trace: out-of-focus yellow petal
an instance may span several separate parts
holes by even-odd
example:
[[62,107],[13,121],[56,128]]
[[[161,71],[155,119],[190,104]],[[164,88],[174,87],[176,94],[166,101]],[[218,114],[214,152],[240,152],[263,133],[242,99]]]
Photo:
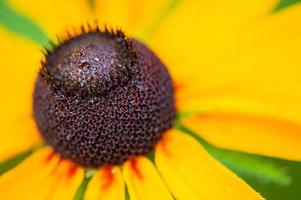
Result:
[[[271,13],[277,1],[258,1],[248,0],[246,1],[220,1],[212,3],[208,1],[184,1],[163,24],[153,42],[154,47],[168,65],[176,83],[178,99],[178,105],[183,109],[196,109],[251,113],[290,120],[301,123],[301,90],[300,86],[301,62],[299,54],[301,50],[300,26],[301,20],[301,5],[297,4],[281,11],[275,13]],[[197,98],[199,101],[197,107],[192,107],[187,99]]]
[[[216,60],[227,58],[237,48],[238,42],[241,36],[239,34],[242,29],[261,20],[273,9],[277,2],[276,0],[260,1],[262,0],[248,0],[244,1],[236,0],[226,0],[214,1],[206,0],[202,1],[194,0],[189,1],[183,1],[166,19],[162,24],[151,44],[156,50],[166,63],[173,75],[178,75],[184,83],[188,81],[187,77],[198,77],[204,79],[203,82],[211,80],[211,77],[205,77],[206,73],[210,72],[214,69],[216,74],[220,75],[218,69],[225,69],[224,65],[220,66],[214,64],[220,64],[224,60]],[[192,68],[194,71],[190,71]],[[202,84],[200,87],[204,87]]]
[[95,10],[94,12],[99,23],[108,25],[110,27],[116,28],[121,28],[126,31],[127,34],[131,35],[135,35],[140,31],[150,24],[166,5],[170,1],[166,0],[156,0],[152,1],[146,0],[122,0],[124,1],[116,0],[112,0],[108,1],[95,1]]
[[152,199],[161,200],[165,200],[172,199],[172,197],[167,189],[163,183],[162,179],[158,174],[154,166],[147,158],[142,157],[138,157],[130,160],[125,163],[123,169],[123,175],[127,185],[130,197],[130,199],[135,200],[154,200]]
[[230,200],[239,199],[237,200],[246,199],[262,199],[262,197],[253,190],[245,183],[234,174],[224,167],[210,156],[201,146],[199,143],[190,137],[176,130],[171,130],[165,134],[163,138],[156,147],[156,154],[155,159],[157,167],[160,173],[176,199],[182,200],[217,199],[232,199]]
[[37,0],[30,0],[26,1],[18,0],[9,0],[9,4],[16,10],[24,15],[28,17],[35,22],[47,32],[52,40],[56,35],[60,35],[63,31],[68,30],[72,30],[72,28],[76,28],[85,23],[91,22],[92,18],[92,14],[87,0],[63,0],[65,1],[57,0],[45,0],[41,1]]
[[5,30],[0,27],[0,41],[1,45],[0,50],[1,55],[0,64],[0,112],[1,112],[0,119],[0,135],[1,139],[0,144],[0,161],[14,154],[25,150],[31,147],[38,142],[39,138],[32,115],[32,97],[34,81],[39,68],[39,62],[42,56],[42,55],[39,49],[31,43],[23,38],[20,38]]
[[119,168],[117,167],[104,166],[96,173],[89,184],[85,195],[85,199],[88,200],[124,200],[125,198],[125,186],[121,172]]
[[50,199],[71,199],[82,179],[83,174],[83,170],[70,163],[69,161],[61,161],[59,157],[54,154],[51,149],[45,148],[38,151],[15,168],[0,177],[0,199],[10,199],[14,200],[27,199],[39,200]]
[[200,135],[209,142],[220,147],[248,152],[294,160],[301,160],[301,147],[300,143],[301,139],[301,125],[278,119],[265,118],[256,116],[247,116],[225,113],[205,113],[183,119],[183,123],[188,127]]

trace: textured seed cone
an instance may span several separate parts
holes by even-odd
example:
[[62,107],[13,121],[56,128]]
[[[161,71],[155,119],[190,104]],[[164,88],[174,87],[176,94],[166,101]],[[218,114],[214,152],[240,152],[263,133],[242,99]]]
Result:
[[102,32],[97,29],[74,37],[57,46],[48,54],[35,83],[34,98],[34,114],[37,125],[46,143],[52,146],[56,152],[65,158],[70,159],[81,165],[95,168],[104,164],[117,165],[122,163],[130,157],[137,155],[145,155],[151,151],[164,132],[172,126],[172,122],[175,116],[173,89],[172,81],[168,72],[158,57],[143,44],[133,39],[127,39],[121,31],[112,32],[106,31]]

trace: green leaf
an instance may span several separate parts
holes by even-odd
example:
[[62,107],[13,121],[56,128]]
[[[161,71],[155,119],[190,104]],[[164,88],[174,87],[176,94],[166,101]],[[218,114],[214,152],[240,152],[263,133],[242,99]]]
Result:
[[15,33],[26,37],[41,45],[47,45],[48,41],[48,38],[41,28],[28,18],[25,16],[19,13],[12,8],[8,5],[7,0],[0,0],[0,24],[9,30]]
[[247,178],[246,180],[248,184],[252,186],[254,189],[265,197],[265,199],[280,200],[294,200],[301,199],[301,189],[300,191],[301,185],[301,162],[285,160],[277,159],[275,159],[275,163],[276,162],[280,165],[285,166],[288,171],[289,171],[290,175],[293,179],[292,183],[288,186],[284,187],[276,184],[265,184],[256,180],[251,178]]
[[92,178],[95,173],[95,170],[91,169],[86,169],[85,172],[84,177],[74,196],[73,199],[74,200],[83,200],[84,198],[85,193],[88,185]]
[[287,186],[291,184],[291,177],[287,173],[284,168],[272,161],[272,159],[252,154],[249,154],[241,152],[227,150],[223,150],[214,148],[207,148],[207,151],[226,166],[235,172],[239,175],[243,177],[248,176],[256,179],[261,182],[266,183],[274,183],[283,186]]
[[301,2],[301,0],[280,0],[280,1],[276,7],[275,6],[274,11],[279,11],[293,5]]
[[0,176],[10,170],[17,166],[20,163],[31,155],[37,150],[43,146],[44,145],[40,144],[36,146],[18,154],[11,158],[0,163]]
[[274,161],[276,159],[268,157],[231,150],[228,150],[216,147],[208,143],[197,134],[182,125],[178,124],[177,128],[195,138],[198,142],[202,144],[205,149],[216,159],[218,160],[241,177],[243,178],[250,177],[255,179],[263,183],[272,183],[283,186],[291,185],[291,178],[283,166],[281,166]]

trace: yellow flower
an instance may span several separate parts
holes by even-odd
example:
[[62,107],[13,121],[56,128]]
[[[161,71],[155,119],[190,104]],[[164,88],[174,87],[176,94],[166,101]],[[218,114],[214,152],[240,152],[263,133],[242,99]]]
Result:
[[[301,5],[292,6],[280,12],[272,13],[278,2],[273,0],[266,1],[254,0],[201,1],[197,0],[178,1],[170,6],[167,1],[143,1],[127,0],[93,1],[93,12],[87,0],[43,0],[12,0],[8,2],[11,7],[35,21],[44,30],[51,39],[63,31],[97,19],[99,24],[105,24],[120,27],[130,36],[135,36],[148,42],[148,46],[164,61],[174,81],[177,111],[184,114],[179,118],[181,124],[197,133],[210,143],[223,148],[293,160],[301,160],[301,106],[301,90],[298,84],[300,71],[300,39]],[[32,116],[33,111],[32,98],[34,83],[39,67],[39,61],[43,59],[40,46],[11,32],[0,25],[1,57],[0,87],[1,91],[0,157],[1,161],[33,147],[32,155],[0,177],[0,199],[69,199],[82,196],[81,192],[85,192],[85,199],[126,199],[128,192],[130,199],[190,199],[263,199],[238,177],[210,156],[196,140],[176,127],[167,131],[156,145],[154,163],[144,156],[135,157],[128,160],[121,166],[104,165],[96,171],[85,169],[68,160],[62,160],[49,146],[35,147],[42,141]],[[151,35],[150,30],[156,26],[160,27]]]

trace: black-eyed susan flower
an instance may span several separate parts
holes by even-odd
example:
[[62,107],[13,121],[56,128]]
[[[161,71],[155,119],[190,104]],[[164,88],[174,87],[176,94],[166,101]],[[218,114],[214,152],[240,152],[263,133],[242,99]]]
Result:
[[[299,64],[298,53],[300,49],[299,29],[295,26],[301,19],[299,6],[293,6],[284,11],[272,13],[277,5],[277,1],[175,1],[55,1],[29,1],[13,0],[8,2],[0,2],[0,11],[1,71],[0,75],[1,99],[1,135],[0,156],[1,160],[0,199],[132,199],[136,200],[143,199],[262,199],[262,197],[237,176],[209,155],[195,137],[202,138],[215,145],[223,148],[299,161],[301,157],[300,111]],[[125,30],[90,27],[82,24],[96,19],[98,23],[121,27]],[[70,30],[51,46],[45,43],[65,29]],[[45,36],[36,24],[43,28],[49,36]],[[45,56],[41,51],[41,45],[46,45]],[[69,27],[84,27],[80,31]],[[27,36],[28,40],[18,36]]]

